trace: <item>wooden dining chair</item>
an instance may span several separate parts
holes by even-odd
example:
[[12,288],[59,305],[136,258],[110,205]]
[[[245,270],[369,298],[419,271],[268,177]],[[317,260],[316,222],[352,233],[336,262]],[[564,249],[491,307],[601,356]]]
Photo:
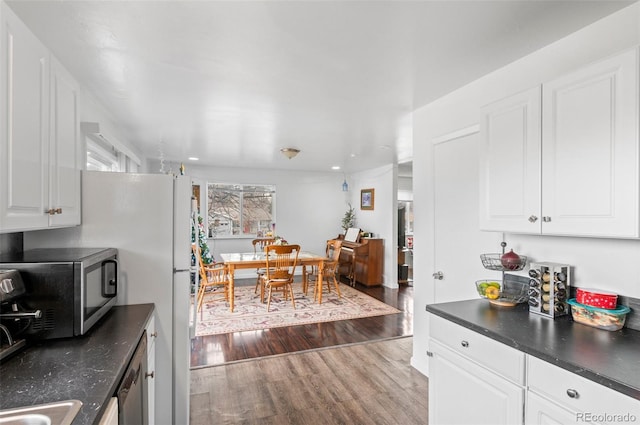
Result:
[[205,265],[202,261],[199,245],[195,242],[192,246],[192,250],[196,259],[198,270],[200,277],[200,282],[197,297],[197,312],[201,310],[205,295],[215,294],[213,297],[209,297],[208,302],[212,302],[222,300],[230,302],[229,292],[230,280],[227,266],[223,264],[219,264]]
[[295,303],[293,291],[293,283],[295,271],[297,266],[298,256],[300,249],[300,245],[269,245],[265,247],[266,255],[266,268],[265,273],[261,279],[261,301],[264,297],[264,292],[268,290],[267,307],[268,312],[270,309],[270,304],[272,297],[272,293],[274,289],[282,289],[285,300],[290,296],[295,310]]
[[[327,285],[327,291],[331,293],[331,283],[341,299],[341,294],[337,275],[339,264],[339,259],[342,241],[337,239],[327,240],[326,247],[326,259],[323,265],[323,280]],[[303,290],[306,295],[308,291],[308,285],[313,282],[315,284],[314,289],[314,299],[318,299],[319,293],[318,291],[322,291],[322,282],[318,282],[318,271],[315,265],[303,280],[304,283]]]
[[[274,243],[276,238],[270,238],[264,237],[262,238],[253,239],[252,242],[254,253],[255,255],[259,252],[264,252],[265,247]],[[254,293],[257,293],[257,291],[260,286],[261,282],[261,278],[265,273],[266,271],[264,267],[256,269],[257,278]]]

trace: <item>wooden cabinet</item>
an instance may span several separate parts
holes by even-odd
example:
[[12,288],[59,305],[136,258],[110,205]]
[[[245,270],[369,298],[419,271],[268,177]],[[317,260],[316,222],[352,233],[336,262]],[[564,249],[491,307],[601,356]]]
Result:
[[524,354],[474,332],[432,315],[430,319],[429,362],[429,424],[476,424],[507,425],[522,424],[524,400]]
[[638,106],[638,49],[633,49],[543,84],[538,87],[486,106],[481,112],[481,128],[483,139],[481,166],[480,226],[484,230],[539,234],[605,237],[639,237],[640,214],[638,208],[639,189],[638,136],[639,113]]
[[0,99],[0,129],[0,174],[0,233],[80,224],[80,160],[78,101],[79,94],[78,85],[42,44],[4,3],[0,3]]
[[383,281],[384,250],[383,239],[363,238],[357,243],[343,241],[339,261],[343,265],[350,265],[347,267],[340,267],[340,271],[343,273],[353,272],[355,281],[367,286],[375,286],[382,285]]

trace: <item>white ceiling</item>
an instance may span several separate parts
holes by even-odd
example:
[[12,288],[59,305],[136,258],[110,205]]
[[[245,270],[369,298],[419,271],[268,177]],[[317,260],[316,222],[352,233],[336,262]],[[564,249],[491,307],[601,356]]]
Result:
[[[120,127],[122,135],[147,157],[158,158],[161,150],[166,160],[188,163],[188,156],[199,157],[201,164],[261,168],[328,170],[335,164],[350,172],[412,158],[411,111],[467,83],[632,3],[628,1],[523,1],[146,1],[10,1],[6,2],[109,112]],[[285,146],[301,149],[299,156],[289,161],[278,151]]]

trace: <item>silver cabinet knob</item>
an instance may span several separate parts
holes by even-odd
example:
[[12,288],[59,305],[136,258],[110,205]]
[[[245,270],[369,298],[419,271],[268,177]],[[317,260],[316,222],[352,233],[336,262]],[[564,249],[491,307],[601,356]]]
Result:
[[577,390],[573,389],[567,389],[566,392],[569,397],[572,398],[576,399],[579,398],[579,394]]
[[538,220],[538,217],[534,215],[531,215],[528,219],[529,222],[534,223]]
[[432,276],[433,278],[438,280],[442,280],[444,277],[443,273],[440,271],[433,273]]

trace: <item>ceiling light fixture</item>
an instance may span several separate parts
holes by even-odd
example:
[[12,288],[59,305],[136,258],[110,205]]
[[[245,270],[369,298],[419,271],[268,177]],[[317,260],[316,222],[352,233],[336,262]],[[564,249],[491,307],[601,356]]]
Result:
[[299,149],[291,148],[283,148],[279,150],[281,151],[280,152],[288,158],[291,159],[295,157],[300,151]]

